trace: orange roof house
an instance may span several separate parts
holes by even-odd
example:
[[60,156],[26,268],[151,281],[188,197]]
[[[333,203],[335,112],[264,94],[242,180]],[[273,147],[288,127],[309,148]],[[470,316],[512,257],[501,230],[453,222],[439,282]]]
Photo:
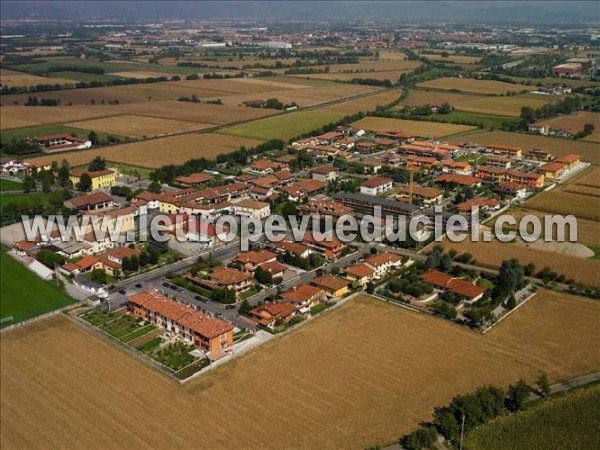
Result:
[[265,304],[253,309],[248,314],[261,325],[269,328],[274,329],[279,320],[282,324],[288,323],[292,318],[296,310],[295,306],[289,303],[283,302],[272,302],[274,303]]
[[440,289],[449,291],[466,298],[468,302],[474,302],[482,297],[485,291],[485,289],[468,281],[452,277],[445,273],[435,270],[429,270],[429,271],[418,276],[422,279],[422,280]]
[[294,287],[291,290],[281,293],[280,296],[283,300],[291,303],[299,312],[306,313],[311,307],[320,302],[324,295],[322,290],[317,287],[306,284],[303,283]]
[[325,275],[323,276],[314,278],[311,282],[313,285],[321,289],[329,295],[336,297],[341,297],[347,294],[350,281],[342,278],[329,275]]

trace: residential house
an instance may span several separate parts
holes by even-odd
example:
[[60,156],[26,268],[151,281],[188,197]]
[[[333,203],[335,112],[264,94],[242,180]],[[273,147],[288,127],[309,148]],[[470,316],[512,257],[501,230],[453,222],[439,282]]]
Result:
[[274,245],[273,244],[272,249],[280,253],[289,253],[297,256],[301,258],[308,258],[313,251],[312,249],[305,245],[295,242],[287,240],[284,240]]
[[338,179],[339,173],[338,169],[330,165],[323,166],[317,167],[311,170],[311,178],[322,182],[327,183],[334,181]]
[[85,195],[74,197],[64,202],[65,206],[70,209],[76,209],[82,211],[96,211],[109,209],[115,207],[114,198],[105,192],[100,191]]
[[517,146],[513,146],[497,144],[488,144],[486,147],[487,152],[512,158],[521,158],[522,154],[522,148]]
[[506,170],[510,169],[512,160],[509,158],[504,157],[500,156],[487,156],[486,159],[485,164],[486,166],[498,168]]
[[286,192],[290,201],[297,202],[306,199],[315,194],[323,190],[327,187],[327,184],[321,181],[313,179],[309,179],[298,181],[283,188],[283,191]]
[[207,183],[213,180],[215,178],[209,174],[203,173],[191,173],[193,174],[176,177],[174,180],[178,184],[191,187]]
[[541,161],[550,161],[554,159],[554,155],[550,152],[539,149],[531,149],[528,154],[529,158],[534,160]]
[[69,178],[75,188],[80,184],[82,175],[87,174],[91,179],[92,184],[91,189],[94,190],[109,188],[115,184],[117,179],[117,171],[113,169],[106,169],[95,171],[90,171],[79,169],[70,172]]
[[337,238],[333,233],[323,239],[317,239],[312,232],[306,232],[302,243],[309,248],[321,254],[329,259],[338,259],[347,246],[344,242]]
[[470,214],[473,207],[478,207],[480,211],[496,210],[500,209],[501,204],[499,200],[491,198],[474,198],[460,203],[456,206],[457,212],[464,214]]
[[389,215],[404,216],[408,219],[420,214],[420,208],[417,206],[391,199],[361,194],[357,194],[345,192],[339,192],[333,198],[337,202],[350,207],[356,212],[362,214],[373,214],[375,206],[381,208],[381,216]]
[[545,178],[552,180],[558,180],[565,173],[565,169],[566,165],[564,163],[554,162],[550,162],[540,167],[540,171],[544,174]]
[[265,176],[274,172],[288,168],[287,164],[282,163],[278,162],[263,160],[258,160],[254,162],[245,170],[249,173],[261,176]]
[[129,311],[134,317],[144,319],[174,334],[181,339],[194,345],[211,354],[216,354],[231,347],[233,343],[233,325],[195,310],[193,307],[173,301],[158,291],[144,291],[127,297]]
[[456,161],[452,159],[444,159],[441,164],[442,164],[442,173],[448,173],[464,175],[471,175],[473,171],[471,164],[465,161]]
[[449,276],[448,274],[435,270],[430,270],[418,276],[424,281],[432,285],[440,291],[449,291],[465,299],[467,303],[471,304],[483,297],[485,289],[468,281]]
[[479,187],[481,184],[481,180],[478,178],[473,176],[453,174],[442,174],[436,178],[436,182],[444,184],[455,184],[467,187]]
[[404,186],[398,190],[398,195],[396,195],[396,199],[401,200],[409,200],[412,194],[412,200],[417,200],[417,202],[427,206],[441,203],[443,199],[444,191],[438,189],[414,185],[412,189],[408,186]]
[[253,309],[249,313],[250,317],[257,321],[261,325],[273,329],[279,324],[285,324],[291,321],[296,312],[295,306],[286,302],[274,302],[265,304]]
[[565,170],[570,170],[579,165],[580,163],[581,155],[577,154],[568,154],[561,156],[555,160],[556,163],[560,163],[565,165]]
[[317,287],[302,283],[292,288],[291,290],[281,293],[280,296],[283,300],[292,304],[295,308],[297,312],[304,314],[308,313],[312,307],[324,300],[324,294],[322,290]]
[[202,244],[207,247],[212,248],[216,246],[220,242],[224,242],[230,229],[224,225],[218,225],[214,223],[210,223],[205,220],[189,220],[186,230],[187,232],[185,236],[186,240],[190,242],[194,242]]
[[348,216],[352,213],[352,209],[349,207],[331,200],[313,200],[299,206],[298,210],[301,215],[320,216],[325,216],[330,215],[338,219]]
[[359,286],[363,287],[374,279],[375,275],[375,269],[369,265],[364,263],[354,265],[350,266],[345,269],[346,277],[357,283]]
[[254,273],[258,266],[264,263],[275,262],[277,259],[277,254],[269,251],[264,250],[262,251],[249,251],[238,253],[233,259],[232,263],[238,263],[242,265],[243,270],[247,272]]
[[392,189],[393,185],[393,180],[388,178],[384,177],[377,176],[369,179],[360,185],[360,193],[366,195],[375,196],[380,195]]
[[401,266],[402,262],[402,257],[396,254],[387,252],[383,252],[367,257],[364,262],[364,263],[368,265],[374,269],[373,279],[378,279],[382,278],[386,275],[388,271],[397,269]]
[[527,186],[518,183],[512,182],[505,182],[499,184],[495,189],[496,192],[503,194],[507,194],[513,196],[514,199],[521,199],[526,197],[527,193]]
[[253,217],[259,219],[264,219],[270,216],[271,212],[269,203],[258,201],[256,200],[244,199],[237,202],[234,206],[237,215],[244,216]]
[[419,170],[423,169],[424,170],[430,170],[434,168],[438,163],[438,159],[431,157],[426,157],[410,155],[406,159],[406,165],[407,169],[414,170],[414,169]]
[[326,275],[318,277],[312,279],[311,283],[318,288],[324,291],[328,295],[334,297],[343,297],[348,293],[349,289],[350,281],[343,278],[333,276],[329,275]]

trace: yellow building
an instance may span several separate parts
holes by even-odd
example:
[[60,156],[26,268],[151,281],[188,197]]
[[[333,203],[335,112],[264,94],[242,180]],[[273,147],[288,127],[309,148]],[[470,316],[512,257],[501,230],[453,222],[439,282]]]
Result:
[[76,188],[80,182],[81,178],[84,174],[88,174],[90,176],[92,183],[92,190],[97,190],[103,188],[109,188],[115,184],[117,179],[117,171],[113,169],[106,169],[92,172],[84,170],[75,170],[71,171],[70,176],[70,180]]

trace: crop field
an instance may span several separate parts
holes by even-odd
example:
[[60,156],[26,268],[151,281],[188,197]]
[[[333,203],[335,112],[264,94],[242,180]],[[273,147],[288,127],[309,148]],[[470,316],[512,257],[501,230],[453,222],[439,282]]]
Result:
[[425,88],[431,88],[443,90],[454,90],[464,92],[469,92],[483,94],[500,94],[512,91],[519,91],[526,88],[525,86],[490,80],[485,80],[467,79],[461,78],[445,77],[424,82],[417,85],[418,87]]
[[[590,220],[578,218],[577,221],[577,242],[592,248],[600,248],[600,223]],[[526,208],[520,208],[516,210],[511,209],[507,214],[512,215],[518,223],[525,215],[534,215],[543,222],[544,211],[540,211]],[[512,226],[504,225],[505,229],[517,230],[518,226]],[[485,224],[491,226],[495,221],[491,223]],[[553,237],[556,237],[556,233],[553,233]]]
[[453,106],[458,105],[459,103],[471,100],[478,100],[482,98],[480,95],[469,94],[432,91],[420,89],[411,89],[406,99],[402,103],[402,105],[419,106],[438,104],[439,105],[446,102]]
[[470,134],[448,139],[452,143],[473,142],[485,145],[490,144],[501,144],[521,146],[525,150],[530,150],[536,148],[542,149],[549,151],[558,156],[570,153],[576,153],[582,155],[582,160],[590,162],[594,164],[600,164],[600,152],[597,143],[589,142],[578,140],[563,139],[543,136],[497,131],[482,132],[478,131]]
[[128,78],[143,79],[153,77],[159,77],[163,76],[170,77],[173,75],[167,72],[158,72],[143,70],[136,70],[138,71],[133,71],[113,72],[112,75],[121,78]]
[[1,123],[2,130],[37,125],[61,124],[99,118],[105,118],[128,114],[202,123],[223,124],[262,117],[279,113],[274,110],[233,106],[173,101],[151,101],[128,104],[60,107],[52,107],[51,111],[46,107],[4,106],[0,107]]
[[[485,384],[507,385],[521,376],[532,381],[542,369],[553,383],[599,369],[600,355],[595,345],[600,336],[597,320],[600,306],[596,301],[543,291],[484,337],[458,326],[362,296],[222,367],[185,386],[178,386],[145,365],[61,317],[3,336],[1,344],[1,423],[4,448],[91,447],[184,447],[200,435],[206,448],[365,448],[377,443],[386,444],[416,427],[420,420],[429,420],[434,406],[447,403],[453,396]],[[278,396],[264,396],[265,384]],[[304,423],[303,432],[298,434],[298,423]],[[227,432],[235,422],[237,433]],[[260,432],[267,424],[272,433]],[[161,411],[149,416],[146,411]]]
[[499,268],[503,260],[516,258],[523,264],[534,263],[537,271],[542,270],[546,266],[559,275],[564,275],[567,279],[572,279],[576,282],[591,286],[600,286],[600,261],[595,259],[587,259],[564,254],[558,255],[549,248],[549,252],[528,246],[523,243],[505,243],[494,240],[490,242],[474,242],[466,238],[463,242],[455,243],[444,240],[442,244],[445,250],[455,249],[459,253],[470,253],[477,265],[492,268]]
[[[277,98],[284,103],[290,103],[295,102],[303,107],[316,105],[335,100],[342,99],[349,96],[375,91],[380,88],[372,86],[345,84],[334,83],[314,80],[315,84],[300,89],[296,88],[282,90],[278,89],[261,92],[257,92],[234,94],[223,96],[216,95],[212,98],[220,98],[225,105],[240,105],[243,101],[259,99]],[[290,83],[291,86],[303,86],[301,85],[294,85]],[[294,77],[288,77],[289,81]],[[302,79],[302,83],[308,80]]]
[[467,434],[465,438],[465,449],[470,450],[493,450],[511,448],[527,449],[550,448],[597,448],[600,444],[600,430],[598,426],[600,422],[600,386],[596,385],[591,387],[568,392],[563,395],[550,398],[526,410],[510,416],[500,418]]
[[594,185],[598,183],[597,179],[600,175],[600,168],[594,167],[587,170],[585,173],[563,185],[550,191],[543,192],[535,197],[527,203],[527,207],[536,210],[557,214],[572,214],[579,218],[600,222],[600,189]]
[[0,318],[6,318],[12,316],[13,320],[0,325],[5,326],[22,321],[71,304],[72,300],[53,286],[47,283],[16,261],[2,250],[0,256],[1,273],[0,282],[1,299],[0,306]]
[[265,140],[274,139],[279,139],[286,140],[321,127],[322,126],[340,119],[347,114],[340,112],[336,113],[331,111],[318,110],[302,111],[294,112],[274,117],[266,118],[235,126],[224,128],[217,131],[220,134]]
[[596,81],[582,80],[566,78],[555,78],[551,77],[541,78],[529,78],[513,76],[509,76],[504,74],[499,74],[500,76],[510,78],[515,81],[523,84],[528,83],[532,86],[531,89],[532,91],[538,85],[548,86],[555,85],[566,85],[574,87],[586,86],[584,87],[593,86],[600,86],[600,83]]
[[135,138],[152,137],[162,135],[166,135],[180,132],[210,128],[214,124],[200,123],[162,118],[157,118],[132,115],[124,115],[105,118],[101,118],[66,124],[70,126]]
[[444,62],[450,64],[464,64],[473,65],[478,63],[482,59],[479,57],[468,56],[451,54],[444,58],[441,54],[423,54],[421,55],[432,61],[439,62]]
[[488,97],[456,102],[455,106],[456,110],[495,115],[519,117],[521,112],[521,107],[528,106],[534,108],[538,108],[550,102],[553,98],[549,96],[540,97],[526,94],[517,96],[505,97]]
[[6,69],[0,69],[0,84],[3,86],[13,87],[24,86],[29,86],[41,84],[73,84],[73,81],[68,79],[54,78],[50,79],[45,77],[38,76]]
[[600,143],[600,130],[597,129],[600,127],[600,113],[590,112],[579,112],[575,115],[571,115],[561,116],[547,120],[542,121],[542,123],[549,125],[551,128],[565,130],[573,134],[575,134],[583,130],[585,124],[593,124],[596,128],[594,133],[585,137],[586,142],[587,141]]
[[475,129],[475,127],[462,125],[458,125],[447,123],[435,123],[431,122],[406,120],[389,118],[371,117],[367,117],[354,123],[353,126],[367,130],[378,131],[402,131],[420,137],[428,137],[437,138],[470,131]]
[[377,106],[389,104],[398,98],[401,92],[393,90],[377,94],[367,97],[349,101],[321,108],[320,111],[330,111],[334,113],[342,113],[345,115],[350,115],[358,112],[359,111],[371,111],[375,110]]
[[402,74],[411,72],[413,69],[401,69],[397,70],[392,70],[368,72],[338,72],[320,73],[297,75],[290,75],[297,77],[307,77],[312,79],[325,80],[337,80],[348,81],[357,78],[361,78],[381,80],[388,80],[393,83],[396,83]]
[[211,133],[203,133],[199,134],[190,134],[168,137],[146,141],[123,144],[81,151],[70,152],[33,158],[29,160],[32,164],[39,166],[51,163],[54,160],[61,161],[65,158],[73,166],[88,164],[95,156],[101,156],[108,161],[146,168],[155,168],[168,164],[182,164],[190,159],[204,157],[212,160],[220,153],[227,153],[238,150],[240,146],[253,147],[263,142],[259,140]]

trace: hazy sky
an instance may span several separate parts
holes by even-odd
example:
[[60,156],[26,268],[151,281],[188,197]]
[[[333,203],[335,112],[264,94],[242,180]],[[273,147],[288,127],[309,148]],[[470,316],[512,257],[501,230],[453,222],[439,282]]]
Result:
[[142,19],[165,18],[224,19],[244,18],[248,19],[345,20],[385,20],[403,22],[415,20],[441,21],[448,20],[463,21],[533,23],[545,22],[566,23],[581,21],[599,21],[600,10],[596,1],[531,1],[527,2],[513,1],[421,1],[417,2],[409,1],[322,1],[280,1],[276,2],[254,1],[131,1],[12,1],[2,0],[2,18],[34,17],[59,18],[109,18]]

